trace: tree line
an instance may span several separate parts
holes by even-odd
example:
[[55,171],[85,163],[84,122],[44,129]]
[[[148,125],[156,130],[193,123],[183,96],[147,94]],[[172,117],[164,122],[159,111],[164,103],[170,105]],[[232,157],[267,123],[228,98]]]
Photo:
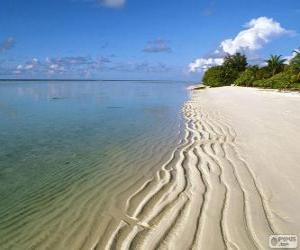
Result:
[[224,61],[222,65],[209,68],[204,74],[203,79],[203,83],[208,86],[215,87],[232,85],[252,87],[287,89],[300,89],[300,51],[294,51],[294,57],[289,62],[280,55],[271,55],[269,59],[265,60],[266,66],[250,65],[248,64],[246,55],[239,53],[225,56]]

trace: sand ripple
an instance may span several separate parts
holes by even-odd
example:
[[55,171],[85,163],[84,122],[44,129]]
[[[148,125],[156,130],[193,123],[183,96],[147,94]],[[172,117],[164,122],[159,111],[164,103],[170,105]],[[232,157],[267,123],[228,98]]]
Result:
[[277,232],[276,227],[270,218],[270,210],[263,194],[259,189],[250,168],[239,154],[235,143],[236,133],[219,114],[205,113],[193,98],[185,104],[183,111],[186,121],[185,134],[184,139],[174,151],[170,158],[162,167],[155,176],[142,184],[126,200],[121,218],[111,218],[92,249],[213,249],[268,249],[268,236]]

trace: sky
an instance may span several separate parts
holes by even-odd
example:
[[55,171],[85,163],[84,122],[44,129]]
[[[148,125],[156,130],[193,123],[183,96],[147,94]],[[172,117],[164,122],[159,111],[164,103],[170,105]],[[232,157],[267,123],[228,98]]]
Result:
[[265,58],[273,54],[279,54],[288,58],[294,49],[300,48],[300,0],[294,0],[185,0],[40,0],[0,0],[0,78],[43,78],[60,79],[69,78],[92,79],[150,79],[199,81],[206,68],[222,63],[224,55],[239,52],[246,54],[250,63],[262,64]]

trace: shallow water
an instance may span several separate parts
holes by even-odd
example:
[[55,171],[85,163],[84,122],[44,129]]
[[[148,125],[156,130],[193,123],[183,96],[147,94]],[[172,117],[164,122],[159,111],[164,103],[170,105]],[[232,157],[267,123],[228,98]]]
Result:
[[186,97],[186,84],[178,82],[167,83],[157,82],[9,82],[0,84],[0,249],[72,249],[89,247],[101,235],[102,221],[109,217],[116,217],[125,197],[137,186],[151,178],[153,174],[170,155],[172,150],[181,138],[181,109]]

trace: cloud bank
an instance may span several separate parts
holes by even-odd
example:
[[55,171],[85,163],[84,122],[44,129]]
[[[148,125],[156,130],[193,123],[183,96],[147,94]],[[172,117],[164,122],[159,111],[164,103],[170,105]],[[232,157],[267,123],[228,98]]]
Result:
[[246,53],[260,49],[272,39],[278,36],[291,33],[292,32],[285,29],[277,22],[271,18],[263,17],[258,17],[260,18],[253,19],[246,23],[243,30],[241,31],[233,38],[222,41],[211,57],[205,58],[200,58],[189,64],[189,72],[195,72],[205,70],[210,67],[216,65],[220,65],[221,60],[224,54],[234,54],[238,52]]
[[2,65],[0,60],[0,75],[13,75],[16,77],[43,77],[48,78],[82,77],[84,78],[99,77],[102,72],[117,72],[140,73],[163,73],[168,72],[172,69],[165,64],[158,62],[157,63],[144,61],[114,61],[112,56],[101,56],[97,57],[83,56],[70,56],[66,57],[50,57],[42,59],[36,58],[34,57],[21,63],[13,65]]
[[101,71],[107,67],[111,63],[111,59],[108,57],[99,57],[95,58],[83,56],[71,56],[69,57],[59,57],[47,58],[42,60],[35,58],[33,58],[23,63],[16,66],[12,73],[18,75],[38,75],[49,76],[70,75],[87,76],[94,72]]

